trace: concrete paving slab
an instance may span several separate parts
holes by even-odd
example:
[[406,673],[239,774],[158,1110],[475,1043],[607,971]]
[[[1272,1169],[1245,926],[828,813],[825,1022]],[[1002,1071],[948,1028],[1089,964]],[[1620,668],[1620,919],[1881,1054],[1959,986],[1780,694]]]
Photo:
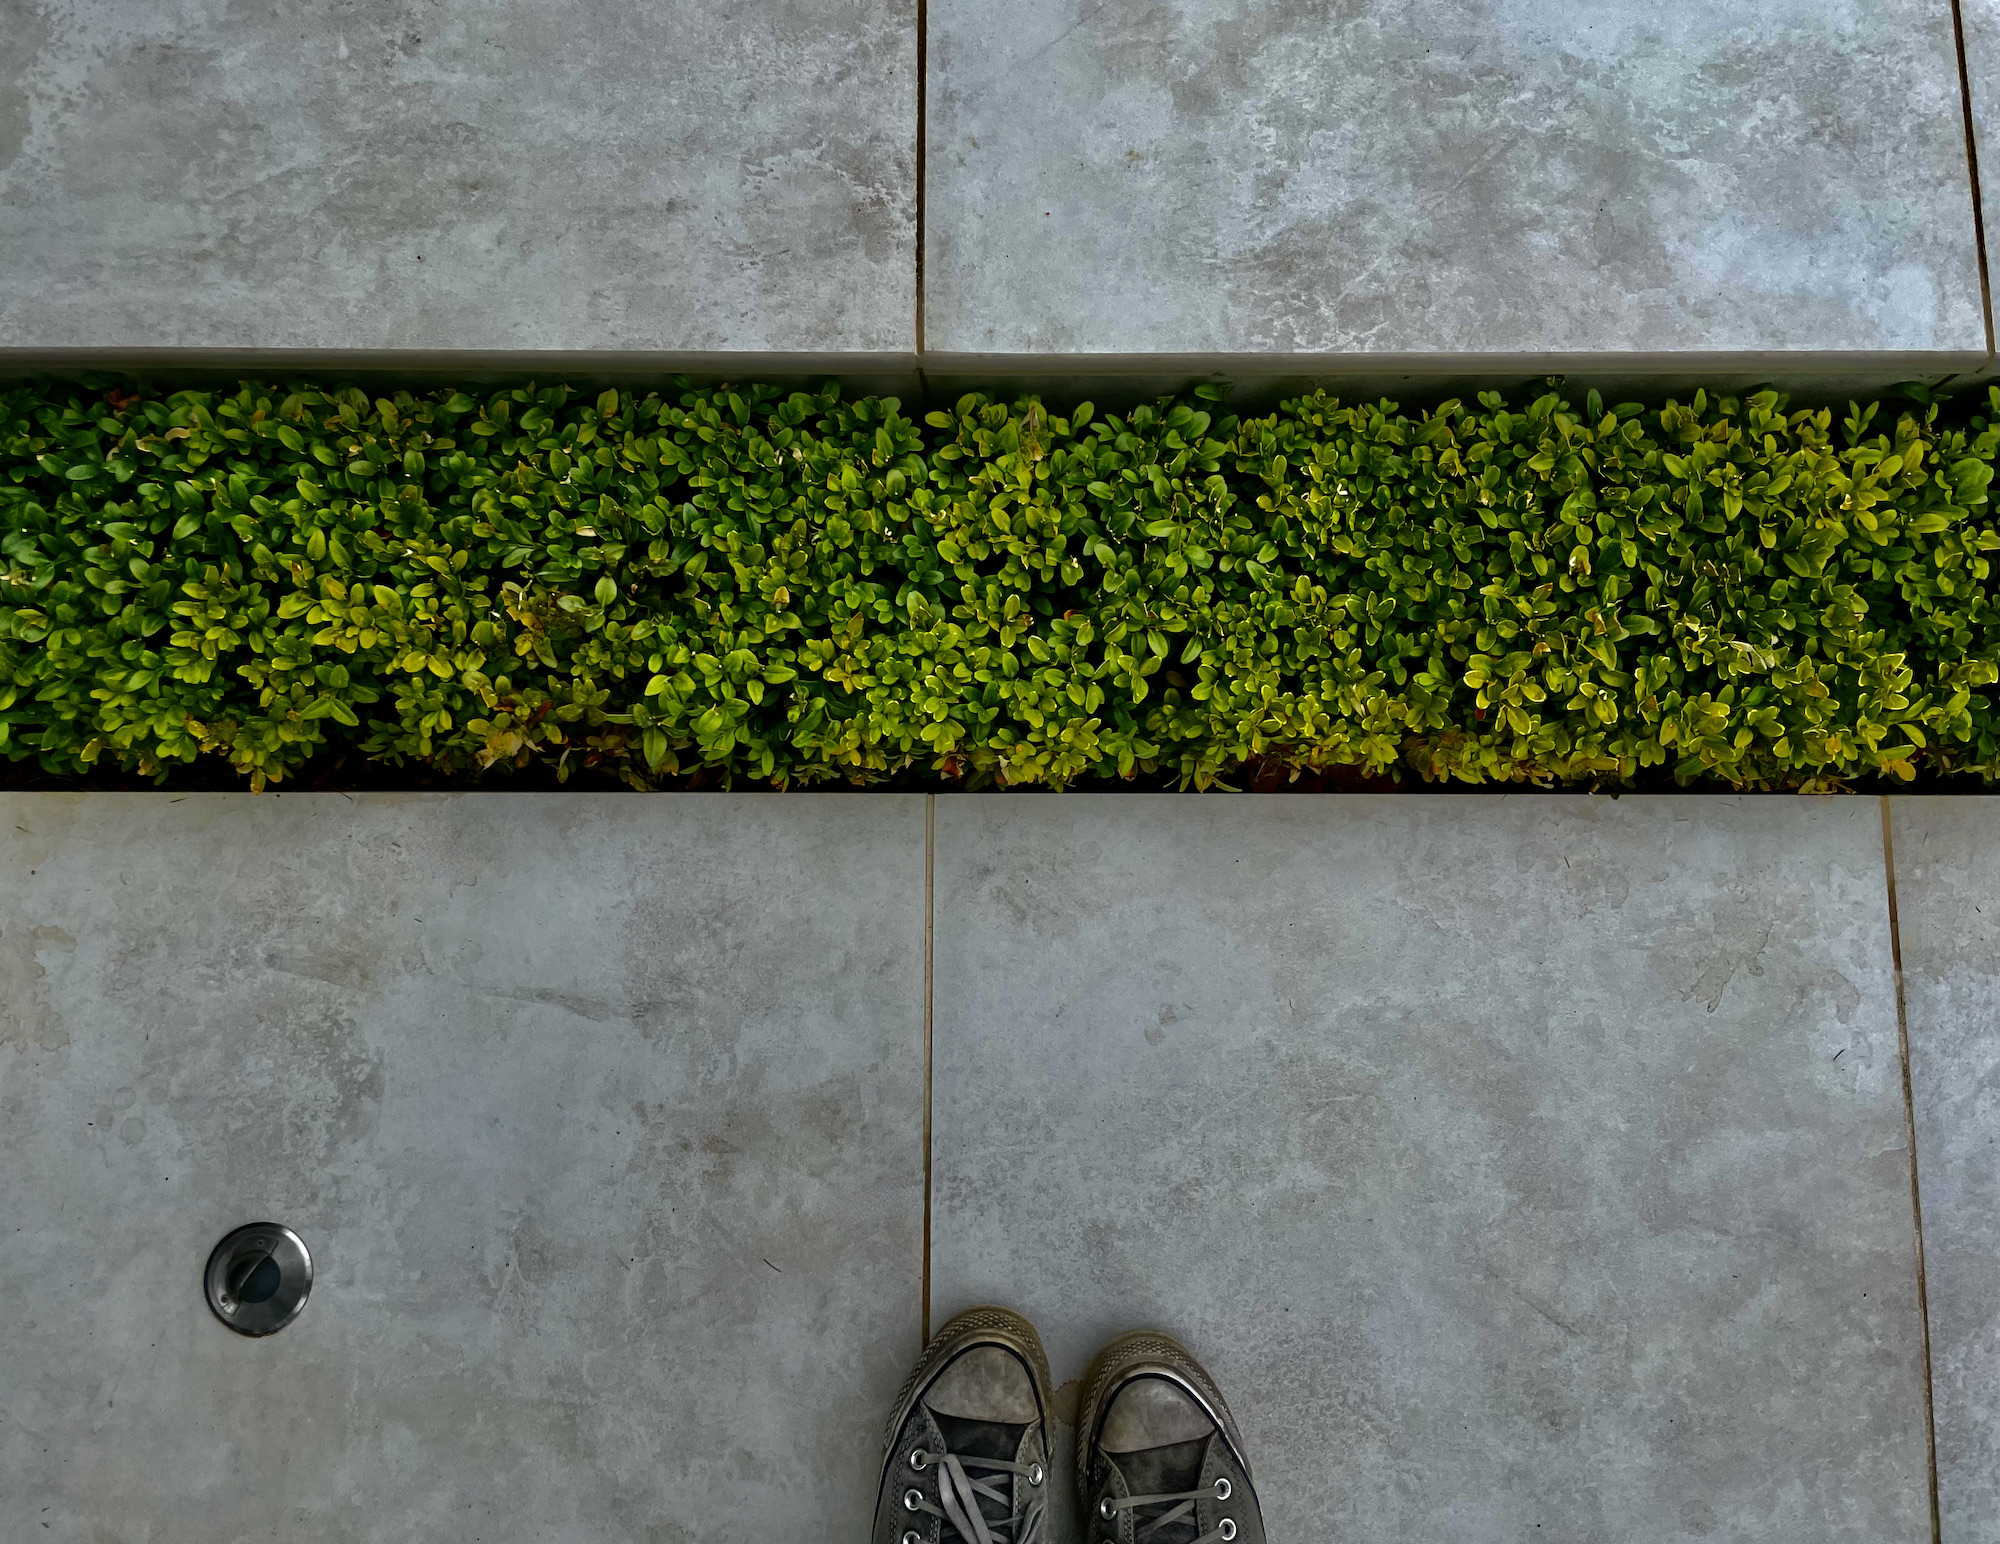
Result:
[[[8,1498],[7,1536],[179,1544],[257,1538],[392,1544],[435,1538],[649,1544],[862,1535],[871,1510],[881,1417],[920,1339],[923,811],[916,797],[14,795],[0,800],[0,1340],[0,1494]],[[319,1279],[300,1319],[273,1339],[243,1340],[210,1317],[199,1286],[209,1247],[235,1224],[289,1223],[314,1253]]]
[[1089,0],[934,0],[930,6],[925,265],[926,348],[944,355],[1187,353],[1368,356],[1487,355],[1736,353],[1738,358],[1874,350],[1984,357],[1987,349],[1951,7],[1942,0],[1789,0],[1748,8],[1722,0],[1614,0],[1583,6],[1539,0],[1362,0],[1338,7],[1183,0],[1104,6]]
[[0,23],[0,349],[907,351],[914,343],[915,0],[741,6],[696,0],[666,6],[562,0],[358,0],[337,6],[209,0],[137,5],[111,0],[13,0]]
[[2000,799],[1898,797],[1891,805],[1921,1201],[1933,1375],[1942,1544],[2000,1544]]
[[1273,1538],[1403,1541],[1919,1541],[1931,1535],[1910,1181],[1879,810],[1872,801],[1693,798],[1236,798],[966,796],[939,799],[936,820],[932,1320],[978,1300],[1014,1303],[1039,1321],[1062,1381],[1110,1334],[1152,1323],[1179,1335],[1215,1371],[1245,1430]]

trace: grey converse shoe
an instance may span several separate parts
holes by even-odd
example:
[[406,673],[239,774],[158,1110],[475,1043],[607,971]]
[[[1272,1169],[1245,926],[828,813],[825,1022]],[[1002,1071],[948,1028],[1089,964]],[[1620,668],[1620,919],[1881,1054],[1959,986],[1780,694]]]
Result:
[[1077,1464],[1087,1544],[1265,1544],[1264,1526],[1240,1435],[1214,1381],[1180,1344],[1158,1331],[1138,1331],[1118,1338],[1098,1353],[1085,1377],[1077,1427]]
[[1047,1493],[1049,1378],[1046,1356],[1034,1327],[1022,1317],[1004,1309],[983,1306],[957,1315],[933,1338],[899,1396],[890,1421],[871,1544],[1048,1544]]

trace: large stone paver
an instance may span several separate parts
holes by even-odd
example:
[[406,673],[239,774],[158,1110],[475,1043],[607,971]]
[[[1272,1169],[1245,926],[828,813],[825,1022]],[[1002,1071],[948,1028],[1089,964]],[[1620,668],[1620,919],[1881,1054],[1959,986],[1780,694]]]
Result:
[[1074,798],[966,796],[938,800],[935,862],[932,1321],[979,1300],[1015,1303],[1039,1321],[1062,1381],[1111,1333],[1151,1323],[1180,1335],[1218,1376],[1246,1431],[1275,1539],[1488,1544],[1497,1540],[1916,1544],[1929,1536],[1922,1365],[1905,1121],[1879,814],[1875,801],[1521,798]]
[[1106,6],[1091,0],[934,0],[930,6],[925,298],[927,347],[943,353],[1331,353],[1348,356],[1557,353],[1664,355],[1986,350],[1951,4],[1946,0],[1784,0],[1749,8],[1731,1],[1361,0],[1351,4],[1251,6],[1220,0]]
[[[430,1538],[649,1544],[861,1536],[872,1504],[880,1418],[920,1338],[923,814],[917,798],[661,796],[87,796],[0,797],[0,1408],[0,1480],[9,1537],[184,1544],[253,1538],[391,1544]],[[319,1281],[301,1319],[269,1341],[238,1339],[209,1317],[199,1286],[207,1250],[233,1224],[289,1222],[315,1252]]]
[[533,0],[365,0],[341,5],[15,0],[0,15],[0,348],[898,352],[914,345],[916,34],[914,0],[576,5]]
[[1892,801],[1899,916],[1923,1220],[1943,1544],[2000,1544],[2000,800],[1988,798],[1898,798]]

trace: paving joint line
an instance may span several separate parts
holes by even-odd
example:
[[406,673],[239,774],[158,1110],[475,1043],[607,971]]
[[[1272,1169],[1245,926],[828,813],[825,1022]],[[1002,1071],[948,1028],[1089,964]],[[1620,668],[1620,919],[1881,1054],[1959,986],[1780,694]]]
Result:
[[928,1346],[931,1334],[932,1136],[933,1007],[933,910],[935,859],[935,794],[925,794],[925,834],[923,937],[923,1076],[922,1113],[923,1173],[921,1293],[921,1325],[923,1345]]
[[1951,7],[1973,214],[1975,240],[1988,356],[1995,353],[1995,333],[1983,211],[1983,196],[1980,181],[1975,119],[1973,110],[1962,11],[1962,0],[1951,0]]
[[1897,1026],[1898,1030],[1907,1143],[1910,1157],[1910,1191],[1914,1239],[1916,1284],[1921,1336],[1923,1397],[1931,1534],[1933,1544],[1942,1544],[1941,1517],[1934,1410],[1933,1372],[1910,1046],[1902,954],[1890,796],[1881,795],[1880,808]]

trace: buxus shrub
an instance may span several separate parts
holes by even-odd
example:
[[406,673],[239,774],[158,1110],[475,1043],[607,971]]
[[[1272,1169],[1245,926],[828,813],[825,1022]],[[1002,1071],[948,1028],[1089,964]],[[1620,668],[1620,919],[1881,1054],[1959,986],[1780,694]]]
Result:
[[540,757],[607,768],[644,787],[698,769],[784,785],[932,770],[985,787],[1157,772],[1208,787],[1238,767],[1408,769],[1426,779],[1620,783],[1649,770],[1737,787],[1833,787],[1850,778],[2000,769],[2000,635],[1990,565],[2000,530],[1988,497],[2000,427],[1923,404],[1794,410],[1774,391],[1640,407],[1555,388],[1510,403],[1494,392],[1420,412],[1312,395],[1243,419],[1199,395],[1103,416],[973,395],[916,423],[893,401],[743,387],[576,396],[562,387],[371,394],[306,386],[163,394],[45,384],[0,390],[0,748],[61,774],[105,763],[159,777],[205,753],[225,757],[260,789],[335,744],[452,773]]

